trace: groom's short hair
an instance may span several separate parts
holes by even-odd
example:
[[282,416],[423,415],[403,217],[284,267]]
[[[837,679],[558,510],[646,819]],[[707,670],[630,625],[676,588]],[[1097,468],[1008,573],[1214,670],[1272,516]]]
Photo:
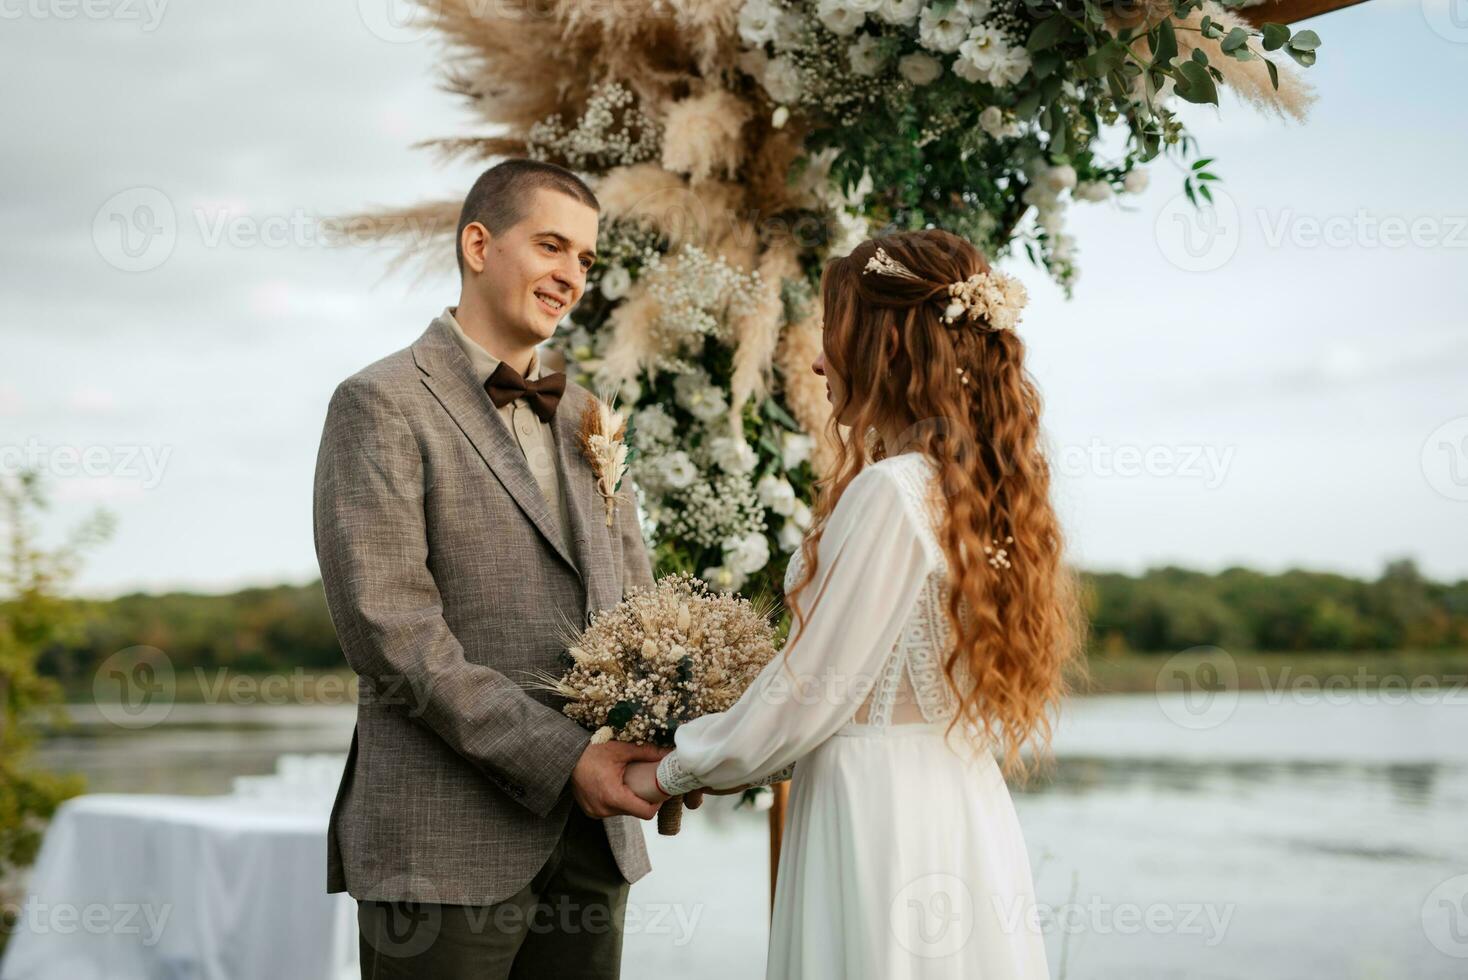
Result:
[[565,193],[599,212],[599,202],[589,187],[572,172],[552,163],[521,158],[511,158],[491,167],[479,176],[466,196],[457,226],[455,248],[459,271],[463,274],[462,232],[469,223],[476,221],[484,225],[492,236],[500,235],[524,219],[535,189],[543,188]]

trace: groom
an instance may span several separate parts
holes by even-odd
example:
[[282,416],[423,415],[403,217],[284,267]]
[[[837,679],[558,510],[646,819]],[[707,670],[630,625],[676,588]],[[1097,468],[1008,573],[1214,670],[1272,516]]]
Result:
[[657,811],[622,784],[629,762],[659,759],[665,750],[614,743],[589,745],[589,733],[560,713],[554,696],[524,686],[530,672],[560,673],[566,632],[653,578],[628,479],[611,526],[576,438],[581,416],[594,397],[560,373],[544,372],[537,349],[583,295],[597,240],[599,203],[581,179],[551,164],[515,159],[486,170],[465,198],[456,234],[462,293],[411,346],[368,366],[339,385],[330,402],[315,473],[314,538],[332,619],[359,685],[357,724],[328,828],[328,892],[348,891],[358,902],[362,978],[617,978],[627,886],[650,871],[639,824]]

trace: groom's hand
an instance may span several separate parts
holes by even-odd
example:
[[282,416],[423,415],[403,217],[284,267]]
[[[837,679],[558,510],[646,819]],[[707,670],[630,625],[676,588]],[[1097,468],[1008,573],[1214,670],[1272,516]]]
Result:
[[624,772],[629,762],[657,762],[670,750],[662,747],[634,745],[615,741],[588,746],[578,761],[571,776],[572,790],[575,801],[588,816],[597,819],[620,815],[631,815],[646,820],[656,815],[659,804],[647,803],[624,784]]

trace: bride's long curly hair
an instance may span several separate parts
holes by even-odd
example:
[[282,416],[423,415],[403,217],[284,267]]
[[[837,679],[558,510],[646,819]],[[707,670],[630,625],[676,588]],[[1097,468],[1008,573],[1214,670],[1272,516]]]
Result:
[[[1000,752],[1004,774],[1025,779],[1050,758],[1051,712],[1070,691],[1072,676],[1084,673],[1085,620],[1076,573],[1064,561],[1062,532],[1050,499],[1050,468],[1040,441],[1041,397],[1024,364],[1025,345],[1013,330],[988,330],[961,317],[953,326],[942,321],[950,284],[990,269],[985,257],[963,238],[935,228],[870,239],[825,266],[821,281],[826,369],[842,381],[828,431],[838,452],[829,473],[819,480],[811,530],[802,545],[804,568],[789,596],[798,629],[803,620],[794,599],[815,577],[818,544],[827,521],[846,487],[866,465],[896,452],[921,451],[938,464],[936,491],[947,504],[939,536],[951,573],[947,614],[956,640],[942,667],[960,707],[948,730],[963,721]],[[916,280],[862,271],[879,247],[918,276]],[[985,550],[995,541],[1007,550],[1010,567],[993,567]],[[883,446],[880,431],[901,432],[902,446]]]

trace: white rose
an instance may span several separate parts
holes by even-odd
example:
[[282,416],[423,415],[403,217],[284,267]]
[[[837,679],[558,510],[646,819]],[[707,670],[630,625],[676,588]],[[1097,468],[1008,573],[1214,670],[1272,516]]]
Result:
[[785,521],[777,535],[777,542],[782,552],[789,553],[799,548],[804,538],[804,531],[791,519]]
[[794,62],[787,57],[781,56],[770,60],[765,69],[762,81],[764,87],[772,99],[778,103],[793,103],[798,101],[801,90],[801,83],[798,70]]
[[886,55],[878,39],[874,35],[865,34],[847,48],[848,61],[854,73],[866,77],[873,77],[880,73],[886,61]]
[[725,558],[723,567],[738,575],[745,576],[758,572],[769,562],[770,554],[768,541],[762,532],[755,532],[742,537],[732,536],[725,538],[721,544]]
[[827,29],[838,36],[849,36],[861,27],[866,17],[865,12],[857,9],[850,3],[842,0],[820,0],[817,6],[816,16]]
[[775,24],[774,45],[777,51],[790,50],[800,45],[805,27],[803,18],[797,11],[784,7],[777,16]]
[[744,584],[744,576],[724,566],[712,566],[704,569],[700,577],[713,588],[721,592],[730,593],[737,591]]
[[1131,171],[1124,178],[1124,188],[1127,193],[1138,194],[1147,188],[1149,180],[1149,174],[1147,170],[1138,168]]
[[992,11],[992,3],[988,0],[957,0],[956,9],[962,11],[972,22],[978,22],[987,19]]
[[1003,130],[1003,111],[997,106],[989,106],[980,113],[979,124],[984,131],[993,137],[998,138]]
[[813,515],[808,505],[804,501],[797,500],[793,511],[790,518],[802,531],[809,530],[813,519]]
[[940,76],[943,69],[942,62],[930,55],[920,52],[916,52],[905,55],[899,59],[899,71],[906,80],[915,85],[920,86],[929,84]]
[[1044,187],[1052,193],[1058,194],[1062,191],[1075,187],[1077,183],[1077,174],[1075,168],[1068,164],[1049,167],[1042,172],[1039,179],[1040,186]]
[[983,25],[972,28],[958,48],[959,55],[969,61],[987,77],[994,64],[997,56],[1006,49],[1003,37],[996,29]]
[[922,8],[922,0],[884,0],[876,11],[877,17],[887,23],[902,26],[911,26],[918,18]]
[[761,503],[781,516],[789,516],[793,513],[796,500],[793,487],[783,478],[773,474],[767,474],[758,481],[755,488]]
[[662,479],[670,488],[681,489],[691,485],[698,476],[698,470],[685,452],[678,450],[667,454],[658,461],[659,471]]
[[774,40],[775,34],[776,11],[767,0],[746,0],[740,11],[738,21],[738,31],[741,38],[750,46],[757,47]]
[[1054,209],[1059,206],[1059,200],[1056,192],[1045,184],[1041,178],[1035,178],[1035,182],[1029,185],[1021,195],[1023,202],[1042,211]]
[[631,276],[627,269],[619,263],[611,266],[603,273],[600,283],[600,289],[603,296],[608,299],[615,301],[624,297],[631,285]]
[[813,439],[808,435],[787,431],[782,436],[781,442],[782,456],[782,465],[787,470],[794,469],[809,459],[813,446]]
[[1111,188],[1109,184],[1103,181],[1085,181],[1078,184],[1072,193],[1073,198],[1083,201],[1094,202],[1105,201],[1111,194]]
[[680,375],[675,382],[675,397],[678,403],[701,421],[708,422],[717,418],[727,410],[728,406],[722,389],[709,383],[706,375],[700,372]]
[[715,464],[728,473],[735,474],[747,473],[753,470],[758,463],[758,454],[745,440],[727,436],[712,439],[710,446],[710,454]]
[[922,10],[919,19],[919,41],[927,48],[945,53],[950,53],[956,51],[968,35],[972,23],[957,7],[945,14],[936,14],[930,6]]
[[954,74],[968,82],[983,82],[987,80],[986,74],[968,59],[960,57],[954,60],[952,64],[952,70]]
[[1025,49],[1006,46],[994,53],[994,57],[988,73],[990,83],[999,87],[1011,86],[1025,77],[1032,64],[1029,54]]
[[672,441],[676,430],[673,420],[661,405],[654,404],[644,409],[638,410],[634,417],[634,432],[639,445],[650,443]]

